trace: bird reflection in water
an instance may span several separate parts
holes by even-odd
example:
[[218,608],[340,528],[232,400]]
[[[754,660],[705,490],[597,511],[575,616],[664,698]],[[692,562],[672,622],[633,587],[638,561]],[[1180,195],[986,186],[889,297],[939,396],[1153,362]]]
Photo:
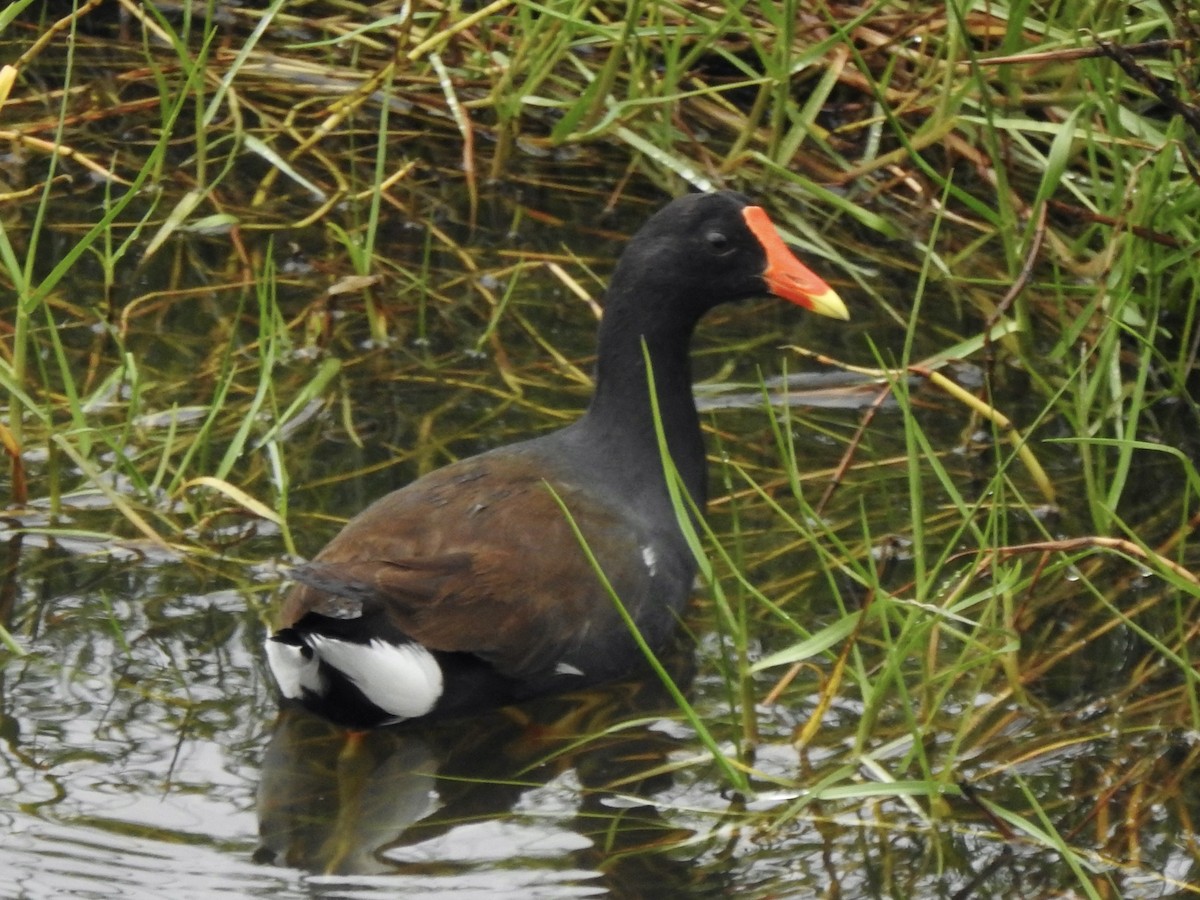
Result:
[[[684,841],[692,834],[667,822],[649,802],[643,805],[630,798],[649,798],[673,784],[667,758],[682,745],[654,723],[678,713],[653,674],[641,679],[533,700],[519,706],[487,711],[467,718],[414,722],[370,731],[349,731],[290,704],[282,709],[266,751],[258,799],[260,842],[255,861],[333,875],[444,874],[448,868],[494,868],[494,857],[438,859],[437,840],[462,827],[509,817],[524,795],[559,780],[565,787],[554,795],[574,794],[576,809],[547,824],[548,834],[573,833],[565,862],[586,877],[601,877],[610,889],[618,882],[690,885],[698,875],[694,867],[661,854],[638,852]],[[678,685],[691,680],[691,649],[678,647],[668,662]]]

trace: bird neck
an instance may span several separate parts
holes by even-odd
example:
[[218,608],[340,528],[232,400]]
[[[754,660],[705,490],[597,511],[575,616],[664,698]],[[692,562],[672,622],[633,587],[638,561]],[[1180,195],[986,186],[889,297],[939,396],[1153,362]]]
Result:
[[627,473],[634,479],[662,484],[661,461],[646,361],[650,362],[658,413],[669,454],[696,504],[704,508],[707,476],[704,446],[692,390],[689,344],[695,322],[642,321],[619,307],[609,309],[600,327],[595,391],[585,419],[593,438],[607,447],[615,440],[623,445],[610,448],[622,464],[642,464],[648,471]]

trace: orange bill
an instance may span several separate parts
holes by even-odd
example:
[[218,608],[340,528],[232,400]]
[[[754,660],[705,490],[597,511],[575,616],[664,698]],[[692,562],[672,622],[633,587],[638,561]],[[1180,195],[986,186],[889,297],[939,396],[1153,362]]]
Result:
[[763,276],[771,293],[819,314],[844,320],[849,319],[849,313],[844,303],[834,290],[793,255],[763,209],[757,206],[748,206],[742,211],[746,224],[759,241],[766,255],[767,263]]

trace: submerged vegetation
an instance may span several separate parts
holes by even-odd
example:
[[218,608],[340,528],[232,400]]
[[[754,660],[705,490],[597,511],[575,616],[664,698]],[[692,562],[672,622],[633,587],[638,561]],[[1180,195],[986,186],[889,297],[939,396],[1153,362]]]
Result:
[[[0,386],[7,467],[0,671],[16,685],[26,665],[89,663],[54,642],[65,616],[73,641],[105,639],[138,672],[140,637],[161,646],[171,615],[122,614],[143,592],[155,610],[188,593],[237,592],[185,616],[189,645],[232,669],[269,610],[280,559],[304,557],[370,497],[448,459],[562,423],[586,397],[591,304],[623,236],[669,194],[721,185],[754,194],[852,306],[849,326],[795,324],[753,308],[721,314],[699,338],[702,401],[716,470],[709,532],[698,535],[707,587],[688,626],[700,656],[695,681],[678,694],[690,735],[679,749],[605,787],[675,778],[652,802],[670,825],[615,855],[688,850],[739,889],[769,895],[837,887],[844,896],[1169,896],[1200,892],[1200,404],[1200,12],[1179,2],[977,3],[423,2],[160,3],[15,1],[0,12],[0,291]],[[219,737],[212,698],[172,650],[170,676],[112,674],[114,688],[163,705],[188,741]],[[639,723],[581,720],[572,748],[606,745]],[[780,359],[830,380],[805,390],[759,376]],[[762,876],[736,863],[739,852],[766,862]],[[64,556],[83,583],[58,585]],[[28,715],[5,694],[5,721]],[[266,721],[267,686],[253,713]]]

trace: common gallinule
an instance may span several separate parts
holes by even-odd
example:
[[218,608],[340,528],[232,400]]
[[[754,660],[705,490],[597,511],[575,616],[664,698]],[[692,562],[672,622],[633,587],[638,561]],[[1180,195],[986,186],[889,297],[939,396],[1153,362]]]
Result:
[[624,249],[611,280],[599,333],[594,395],[585,416],[561,430],[453,463],[385,496],[358,515],[308,564],[291,571],[297,584],[284,599],[279,628],[266,642],[267,657],[282,694],[343,725],[365,727],[457,711],[620,677],[639,662],[640,650],[588,560],[555,497],[564,502],[621,602],[650,646],[662,647],[689,595],[697,567],[670,503],[651,405],[645,359],[649,356],[666,445],[685,486],[701,510],[706,496],[706,460],[690,379],[689,340],[700,317],[719,304],[770,293],[823,315],[848,319],[846,306],[830,288],[791,254],[763,210],[736,192],[721,192],[680,197],[651,217]]

